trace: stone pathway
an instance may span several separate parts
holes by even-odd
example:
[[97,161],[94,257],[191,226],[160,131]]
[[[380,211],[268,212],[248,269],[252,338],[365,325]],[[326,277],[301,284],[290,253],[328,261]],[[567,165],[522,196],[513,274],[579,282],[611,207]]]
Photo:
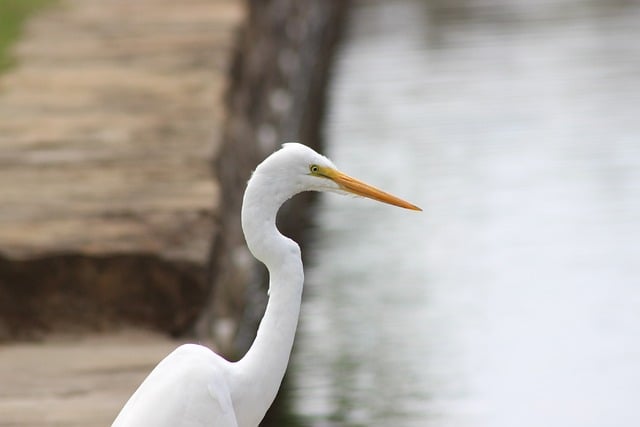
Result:
[[234,31],[243,13],[237,0],[109,0],[63,0],[30,22],[24,38],[17,45],[18,67],[0,79],[0,250],[10,257],[38,257],[53,252],[78,252],[96,254],[148,251],[159,255],[203,263],[208,255],[217,188],[211,177],[211,159],[222,118],[222,98]]
[[85,337],[51,337],[44,343],[15,344],[0,346],[0,426],[5,427],[104,427],[109,426],[127,399],[156,364],[179,344],[164,337],[143,332],[128,331],[115,334]]
[[[0,252],[8,261],[39,258],[62,253],[96,255],[150,253],[166,259],[199,264],[206,264],[216,206],[217,188],[211,177],[210,162],[216,151],[216,139],[223,119],[222,98],[234,32],[244,13],[238,0],[62,0],[32,20],[17,47],[18,66],[0,79]],[[125,401],[151,368],[179,343],[147,332],[125,332],[109,335],[50,337],[39,343],[0,345],[0,426],[108,426]]]

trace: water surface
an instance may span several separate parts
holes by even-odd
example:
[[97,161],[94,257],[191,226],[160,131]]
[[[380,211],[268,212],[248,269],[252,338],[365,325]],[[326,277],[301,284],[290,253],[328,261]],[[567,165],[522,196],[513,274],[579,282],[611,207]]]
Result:
[[321,202],[299,333],[291,368],[290,383],[292,413],[311,426],[450,426],[532,427],[639,426],[640,418],[640,5],[636,2],[583,1],[533,2],[512,0],[459,2],[402,0],[357,2],[352,25],[336,69],[327,136],[330,156],[346,171],[423,206],[423,214],[329,194]]

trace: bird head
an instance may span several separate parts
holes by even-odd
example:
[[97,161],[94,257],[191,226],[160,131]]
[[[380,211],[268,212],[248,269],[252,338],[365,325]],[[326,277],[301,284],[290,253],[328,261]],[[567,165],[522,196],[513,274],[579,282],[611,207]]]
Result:
[[352,177],[340,171],[331,160],[304,145],[297,143],[285,143],[281,149],[269,157],[268,162],[264,162],[256,168],[256,173],[266,173],[271,175],[272,182],[280,180],[282,185],[293,186],[293,194],[304,191],[316,191],[335,192],[343,194],[349,194],[368,198],[407,209],[421,211],[419,207]]

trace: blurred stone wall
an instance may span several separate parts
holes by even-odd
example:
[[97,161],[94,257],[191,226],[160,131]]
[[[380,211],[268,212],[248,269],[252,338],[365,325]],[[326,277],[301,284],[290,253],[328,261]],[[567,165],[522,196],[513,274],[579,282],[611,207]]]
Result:
[[[326,100],[325,91],[330,74],[333,56],[350,2],[342,0],[251,0],[248,19],[240,32],[231,71],[232,82],[226,97],[227,119],[220,152],[213,169],[221,184],[221,215],[218,228],[225,231],[215,236],[210,265],[210,280],[213,285],[207,306],[197,325],[198,336],[213,336],[222,351],[230,355],[243,353],[251,343],[266,303],[266,269],[252,258],[245,245],[240,224],[240,212],[243,190],[253,168],[284,142],[297,141],[318,149],[322,146],[321,131]],[[279,227],[284,234],[300,242],[308,220],[307,209],[313,196],[303,193],[284,205],[278,216]]]

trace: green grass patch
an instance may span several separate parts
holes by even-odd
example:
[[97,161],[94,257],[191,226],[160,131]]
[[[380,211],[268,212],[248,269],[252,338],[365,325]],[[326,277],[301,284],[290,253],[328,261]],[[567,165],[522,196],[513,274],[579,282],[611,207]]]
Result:
[[28,17],[38,10],[47,5],[51,4],[55,0],[0,0],[0,73],[14,64],[14,59],[10,55],[9,49],[11,45],[20,35],[24,24]]

